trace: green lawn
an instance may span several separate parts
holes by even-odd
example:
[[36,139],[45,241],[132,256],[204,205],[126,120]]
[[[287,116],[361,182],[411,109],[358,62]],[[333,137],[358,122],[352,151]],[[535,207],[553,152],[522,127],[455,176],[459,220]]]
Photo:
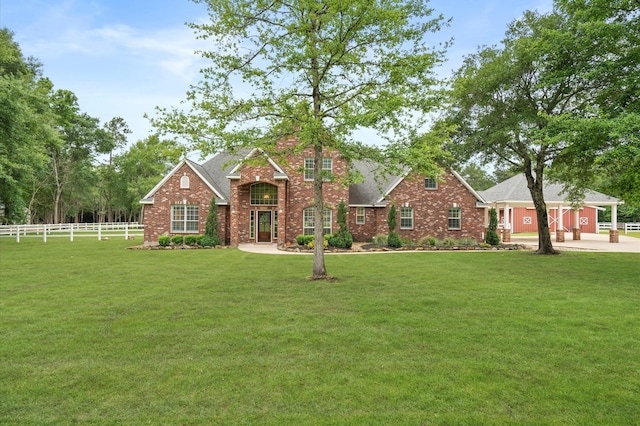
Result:
[[0,424],[363,424],[638,424],[640,408],[640,254],[572,253],[544,257],[527,252],[432,252],[326,256],[327,270],[339,280],[331,283],[309,281],[312,257],[248,254],[235,249],[167,251],[124,250],[133,241],[49,240],[26,239],[20,243],[0,238]]

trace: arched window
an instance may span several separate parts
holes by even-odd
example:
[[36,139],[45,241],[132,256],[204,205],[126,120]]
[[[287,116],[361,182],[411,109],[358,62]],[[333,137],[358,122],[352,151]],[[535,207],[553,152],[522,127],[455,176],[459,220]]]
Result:
[[266,183],[256,183],[251,186],[250,191],[250,205],[278,205],[278,189],[276,186]]
[[189,176],[185,175],[181,177],[180,182],[180,188],[183,189],[189,189],[190,187],[190,181]]

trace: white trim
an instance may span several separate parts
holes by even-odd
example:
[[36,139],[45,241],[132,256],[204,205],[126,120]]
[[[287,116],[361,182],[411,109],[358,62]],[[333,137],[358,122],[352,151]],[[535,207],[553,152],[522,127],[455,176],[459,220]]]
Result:
[[[264,150],[260,148],[253,148],[248,155],[247,155],[234,167],[230,173],[231,175],[237,173],[244,164],[243,160],[249,159],[251,157],[258,151],[266,157],[269,164],[281,174],[286,175],[286,174],[283,170],[270,156],[266,154]],[[226,176],[230,179],[234,178],[236,179],[240,179],[240,177],[232,177]],[[288,177],[280,177],[280,179],[288,179]]]

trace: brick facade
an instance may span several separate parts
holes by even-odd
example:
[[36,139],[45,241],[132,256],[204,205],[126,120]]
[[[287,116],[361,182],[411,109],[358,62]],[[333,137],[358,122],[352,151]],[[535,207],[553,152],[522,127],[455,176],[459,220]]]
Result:
[[[204,181],[185,163],[176,172],[169,176],[165,183],[155,192],[153,204],[146,204],[143,209],[144,237],[145,243],[157,243],[159,236],[182,234],[171,232],[171,205],[194,205],[198,206],[199,217],[198,234],[204,233],[210,202],[214,194]],[[218,220],[221,239],[224,241],[229,228],[228,223],[228,208],[224,206],[218,206]],[[184,175],[189,178],[189,188],[181,188],[181,180]]]
[[[297,236],[303,233],[303,210],[313,206],[313,181],[304,180],[305,158],[313,158],[313,150],[309,149],[280,162],[286,166],[280,168],[277,162],[268,162],[263,153],[253,153],[263,161],[252,161],[242,165],[231,175],[225,177],[229,189],[228,200],[219,200],[218,213],[220,238],[231,246],[263,240],[281,245],[295,242]],[[394,202],[398,211],[397,230],[401,236],[416,241],[425,236],[432,236],[440,239],[468,237],[481,241],[484,229],[484,209],[476,206],[477,198],[456,176],[448,172],[442,177],[437,189],[431,190],[425,189],[424,177],[410,176],[403,179],[391,190],[380,204],[364,206],[365,218],[364,224],[356,224],[356,206],[349,206],[348,225],[355,241],[370,241],[374,235],[388,233],[387,214],[389,206]],[[145,244],[156,244],[160,235],[171,235],[171,206],[178,204],[197,205],[199,214],[199,234],[203,234],[211,198],[215,195],[211,188],[189,163],[185,162],[152,192],[152,197],[144,200]],[[348,163],[335,151],[326,150],[323,156],[332,158],[332,172],[335,178],[322,184],[325,207],[332,211],[332,232],[338,229],[337,212],[338,205],[342,199],[349,204],[349,187],[341,182],[348,172]],[[251,187],[256,184],[268,185],[268,190],[277,192],[277,201],[263,205],[251,205]],[[448,223],[449,207],[461,208],[461,230],[449,230]],[[413,209],[413,226],[409,229],[400,229],[400,213],[402,206]],[[278,148],[285,149],[296,144],[296,140],[284,140],[279,143]],[[189,176],[189,188],[181,188],[180,181],[183,176]],[[274,222],[277,217],[277,229]]]

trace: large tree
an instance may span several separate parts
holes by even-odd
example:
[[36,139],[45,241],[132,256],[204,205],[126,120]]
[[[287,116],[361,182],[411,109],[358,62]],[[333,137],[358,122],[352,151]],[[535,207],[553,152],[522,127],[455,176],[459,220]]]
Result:
[[5,216],[0,221],[15,222],[24,221],[33,187],[39,184],[38,174],[45,165],[44,142],[55,142],[57,135],[52,125],[52,115],[50,111],[48,93],[52,85],[48,80],[41,77],[40,65],[31,58],[24,58],[18,44],[13,41],[13,33],[6,29],[0,29],[0,205],[4,206]]
[[[377,151],[355,139],[354,133],[361,128],[371,128],[406,145],[423,123],[423,112],[429,110],[433,102],[430,91],[434,84],[433,68],[443,55],[425,40],[428,33],[438,30],[443,21],[441,17],[433,18],[427,0],[410,0],[387,2],[328,0],[300,0],[289,2],[278,0],[194,0],[207,6],[211,22],[191,24],[201,38],[211,41],[211,50],[201,54],[212,62],[203,70],[204,80],[188,93],[189,111],[162,111],[156,124],[189,140],[204,153],[234,149],[240,146],[260,147],[270,155],[288,155],[274,152],[275,142],[285,136],[295,136],[299,141],[298,152],[311,147],[314,152],[314,192],[315,224],[321,224],[324,208],[322,191],[323,183],[322,163],[323,149],[337,149],[346,160],[377,155]],[[322,226],[316,226],[313,279],[327,278],[324,260]]]
[[607,183],[599,189],[623,198],[626,202],[640,207],[640,0],[556,0],[556,7],[568,17],[569,29],[565,43],[575,44],[574,40],[580,40],[580,46],[588,47],[576,55],[569,69],[558,68],[551,77],[555,78],[569,72],[577,79],[593,82],[593,93],[580,111],[568,111],[562,115],[550,118],[550,126],[556,133],[554,137],[571,141],[570,147],[562,153],[554,172],[557,178],[569,183],[569,194],[576,199],[581,199],[585,187],[597,186],[598,181]]
[[543,193],[543,184],[549,167],[559,169],[567,163],[564,157],[574,146],[575,140],[558,130],[568,117],[584,117],[602,92],[602,80],[595,80],[583,72],[589,60],[599,54],[601,47],[591,39],[575,34],[575,27],[571,18],[565,14],[554,11],[543,15],[533,12],[526,12],[521,19],[514,21],[509,27],[501,47],[487,47],[466,58],[463,65],[454,75],[449,120],[459,126],[454,138],[453,149],[467,157],[481,153],[487,161],[495,161],[500,166],[510,166],[524,173],[535,206],[539,228],[539,254],[555,254],[550,235],[546,205]]

